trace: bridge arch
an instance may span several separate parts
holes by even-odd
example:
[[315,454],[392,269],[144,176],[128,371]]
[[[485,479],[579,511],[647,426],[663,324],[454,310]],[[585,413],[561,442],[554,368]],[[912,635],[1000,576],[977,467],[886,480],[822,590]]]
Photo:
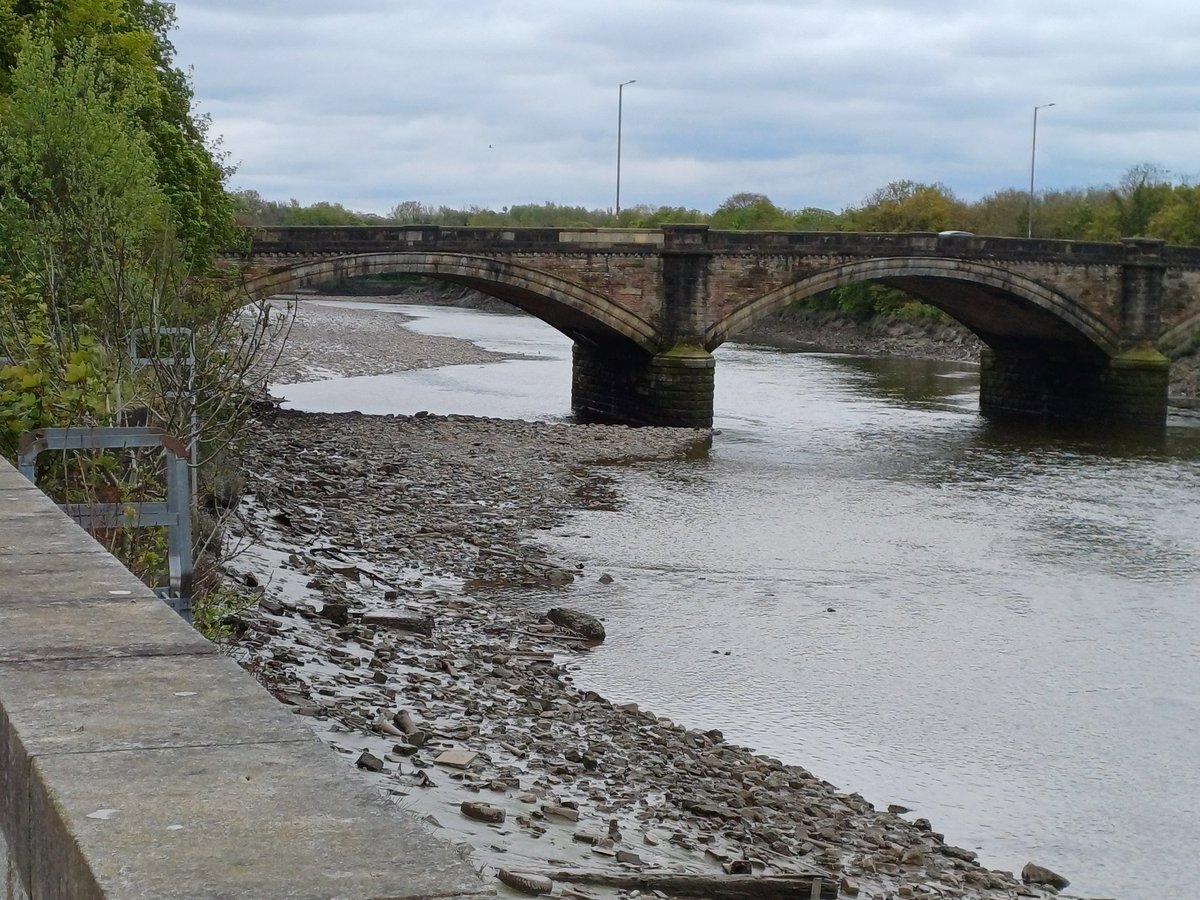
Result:
[[641,318],[595,292],[574,283],[530,267],[492,257],[452,253],[401,252],[373,252],[309,259],[246,278],[241,287],[251,299],[258,300],[306,287],[316,286],[340,279],[383,274],[410,274],[430,277],[466,286],[505,301],[540,319],[575,340],[595,341],[616,339],[633,344],[652,354],[657,350],[659,341],[656,330]]
[[1200,342],[1200,311],[1181,321],[1163,334],[1157,343],[1158,350],[1171,359],[1179,355],[1185,353],[1192,347]]
[[978,335],[987,345],[996,346],[1011,342],[1062,343],[1093,357],[1109,358],[1119,353],[1120,336],[1100,318],[1069,297],[1033,279],[993,265],[950,258],[924,257],[891,257],[855,261],[829,268],[784,286],[739,307],[706,329],[705,346],[711,351],[738,332],[791,303],[837,287],[871,280],[900,288],[942,310]]

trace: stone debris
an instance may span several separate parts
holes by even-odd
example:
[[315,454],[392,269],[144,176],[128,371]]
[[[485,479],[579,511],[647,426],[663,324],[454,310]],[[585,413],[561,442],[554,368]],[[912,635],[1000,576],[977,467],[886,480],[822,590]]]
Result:
[[[711,721],[693,729],[573,686],[568,671],[573,654],[590,645],[580,624],[543,623],[535,610],[572,609],[551,599],[571,590],[544,573],[587,571],[547,556],[530,538],[581,504],[618,502],[593,461],[679,459],[707,435],[686,430],[559,425],[434,416],[312,415],[279,410],[254,428],[244,463],[247,492],[229,537],[252,545],[229,566],[232,584],[254,574],[262,600],[241,615],[247,625],[235,653],[265,686],[294,708],[347,763],[418,816],[434,816],[451,839],[470,844],[484,867],[523,875],[563,863],[613,874],[655,871],[728,879],[820,875],[847,896],[998,900],[1050,896],[1052,891],[979,866],[974,852],[948,845],[938,833],[837,789],[805,770],[727,743]],[[634,896],[617,880],[587,889],[597,897]],[[418,630],[387,624],[391,617],[412,615],[438,624]],[[486,822],[496,844],[481,839],[471,822]],[[341,604],[347,616],[324,611]]]
[[434,761],[435,763],[453,768],[466,769],[479,757],[479,753],[472,751],[457,749],[453,749],[442,752]]
[[504,809],[487,803],[481,802],[464,801],[460,806],[461,812],[469,818],[488,823],[499,824],[505,822],[506,814]]
[[507,886],[520,892],[533,895],[550,894],[554,888],[554,882],[547,877],[511,871],[502,868],[497,871],[497,878]]
[[1068,879],[1045,867],[1039,865],[1031,861],[1024,866],[1021,873],[1021,878],[1024,883],[1035,885],[1046,885],[1059,890],[1065,889],[1070,883]]
[[567,629],[591,641],[603,641],[606,635],[604,626],[597,617],[582,611],[566,607],[554,607],[547,612],[546,618],[556,625]]

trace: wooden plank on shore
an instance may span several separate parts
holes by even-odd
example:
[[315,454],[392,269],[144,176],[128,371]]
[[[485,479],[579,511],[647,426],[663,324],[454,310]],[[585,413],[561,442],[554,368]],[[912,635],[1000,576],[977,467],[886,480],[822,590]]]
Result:
[[701,897],[716,900],[837,900],[839,893],[837,881],[829,876],[817,874],[739,875],[654,872],[624,873],[561,870],[557,871],[542,871],[538,873],[557,881],[643,891],[660,891],[676,897]]

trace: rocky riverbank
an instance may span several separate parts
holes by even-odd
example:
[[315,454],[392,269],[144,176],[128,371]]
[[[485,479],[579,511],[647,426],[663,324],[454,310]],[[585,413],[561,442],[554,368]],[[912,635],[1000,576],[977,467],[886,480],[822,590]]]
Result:
[[[451,840],[464,844],[503,894],[550,887],[559,897],[692,896],[810,897],[813,878],[846,897],[1009,898],[1047,894],[977,865],[974,852],[947,845],[931,824],[898,808],[885,812],[803,770],[726,743],[699,707],[693,721],[679,725],[632,704],[616,705],[571,685],[571,660],[590,647],[601,621],[571,614],[573,585],[583,578],[605,582],[607,574],[544,555],[535,536],[581,507],[621,502],[605,471],[626,461],[671,459],[704,451],[710,435],[688,430],[555,425],[458,417],[321,415],[276,411],[256,422],[244,466],[246,490],[232,534],[240,548],[229,575],[258,601],[240,617],[234,653],[280,699],[309,721],[345,762]],[[400,369],[450,347],[401,327],[395,314],[301,306],[300,324],[313,312],[320,317],[293,331],[294,350],[305,362],[292,375],[357,371],[372,337]]]

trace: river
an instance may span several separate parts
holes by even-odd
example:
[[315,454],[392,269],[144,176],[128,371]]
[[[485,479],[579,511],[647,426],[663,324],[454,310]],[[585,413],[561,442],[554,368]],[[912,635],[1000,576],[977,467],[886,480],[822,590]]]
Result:
[[[1018,871],[1030,858],[1069,876],[1072,894],[1139,900],[1192,896],[1199,885],[1200,760],[1200,424],[1173,416],[1164,435],[1146,437],[992,424],[978,416],[975,367],[951,363],[783,351],[733,344],[718,349],[714,444],[704,459],[612,469],[621,503],[580,513],[542,539],[557,555],[589,561],[616,580],[576,584],[571,602],[605,617],[610,639],[577,661],[576,682],[694,727],[721,727],[727,739],[794,763],[879,805],[899,803],[930,819],[950,842],[978,850],[983,864]],[[447,308],[403,306],[417,331],[465,338],[524,359],[277,387],[292,407],[313,410],[412,413],[418,410],[548,420],[569,419],[570,341],[534,319]]]

